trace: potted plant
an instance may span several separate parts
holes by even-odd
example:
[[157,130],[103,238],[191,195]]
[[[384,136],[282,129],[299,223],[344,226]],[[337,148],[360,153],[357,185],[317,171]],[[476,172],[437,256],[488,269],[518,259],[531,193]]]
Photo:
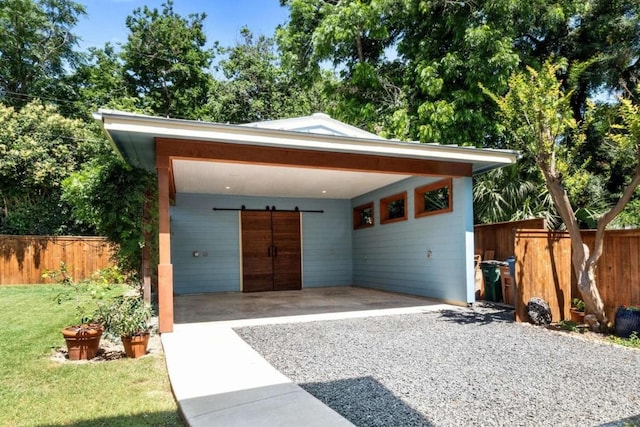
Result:
[[56,281],[62,286],[62,290],[53,298],[59,305],[64,301],[75,300],[77,315],[77,322],[62,329],[62,334],[66,342],[69,360],[86,360],[94,358],[98,352],[100,341],[104,328],[94,317],[95,300],[103,293],[91,288],[89,282],[74,282],[65,263],[61,262],[59,270],[49,270],[45,269],[42,275],[43,279],[51,279]]
[[620,337],[625,338],[629,338],[635,332],[640,335],[640,305],[632,305],[630,306],[621,306],[616,310],[615,317],[615,334]]
[[105,304],[100,304],[98,310],[99,317],[107,332],[115,336],[120,336],[127,357],[136,358],[146,354],[150,333],[149,321],[153,314],[151,306],[143,300],[141,290],[133,288],[123,294],[115,297]]
[[571,316],[571,320],[577,324],[584,324],[585,309],[585,305],[584,301],[578,298],[573,298],[571,301],[571,306],[570,310]]

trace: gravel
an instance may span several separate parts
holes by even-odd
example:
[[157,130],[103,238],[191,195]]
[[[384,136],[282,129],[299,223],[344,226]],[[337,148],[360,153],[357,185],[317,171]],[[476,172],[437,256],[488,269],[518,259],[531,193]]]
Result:
[[640,414],[640,351],[591,340],[580,339],[577,333],[570,334],[510,321],[512,312],[499,308],[478,307],[428,313],[239,328],[236,332],[278,370],[356,425],[367,426],[592,426]]

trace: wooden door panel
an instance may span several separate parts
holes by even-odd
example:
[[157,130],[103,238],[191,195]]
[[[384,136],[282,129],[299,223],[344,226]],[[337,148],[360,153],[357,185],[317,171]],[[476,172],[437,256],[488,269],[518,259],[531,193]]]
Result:
[[300,223],[300,212],[277,212],[272,212],[273,244],[275,248],[273,260],[274,290],[294,290],[301,289],[301,246]]
[[269,211],[261,212],[251,212],[241,212],[242,240],[242,263],[243,285],[243,292],[249,292],[273,290],[273,258],[271,257],[272,245],[271,214]]

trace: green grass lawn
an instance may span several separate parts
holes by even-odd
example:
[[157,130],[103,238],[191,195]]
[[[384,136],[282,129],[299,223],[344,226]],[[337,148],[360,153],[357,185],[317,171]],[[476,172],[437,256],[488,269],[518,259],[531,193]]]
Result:
[[73,322],[75,311],[73,302],[64,302],[59,306],[52,300],[59,291],[59,287],[51,285],[33,286],[0,286],[0,426],[61,425],[70,426],[183,426],[172,395],[163,357],[152,355],[138,359],[123,359],[96,363],[76,362],[61,363],[50,360],[55,349],[65,346],[60,330]]

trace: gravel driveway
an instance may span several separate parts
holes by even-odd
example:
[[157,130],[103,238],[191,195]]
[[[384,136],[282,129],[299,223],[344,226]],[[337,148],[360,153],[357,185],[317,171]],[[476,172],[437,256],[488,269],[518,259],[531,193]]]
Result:
[[428,313],[252,327],[236,329],[237,333],[282,373],[358,426],[592,426],[640,414],[640,351],[607,344],[510,321],[510,313],[500,309],[479,307]]

